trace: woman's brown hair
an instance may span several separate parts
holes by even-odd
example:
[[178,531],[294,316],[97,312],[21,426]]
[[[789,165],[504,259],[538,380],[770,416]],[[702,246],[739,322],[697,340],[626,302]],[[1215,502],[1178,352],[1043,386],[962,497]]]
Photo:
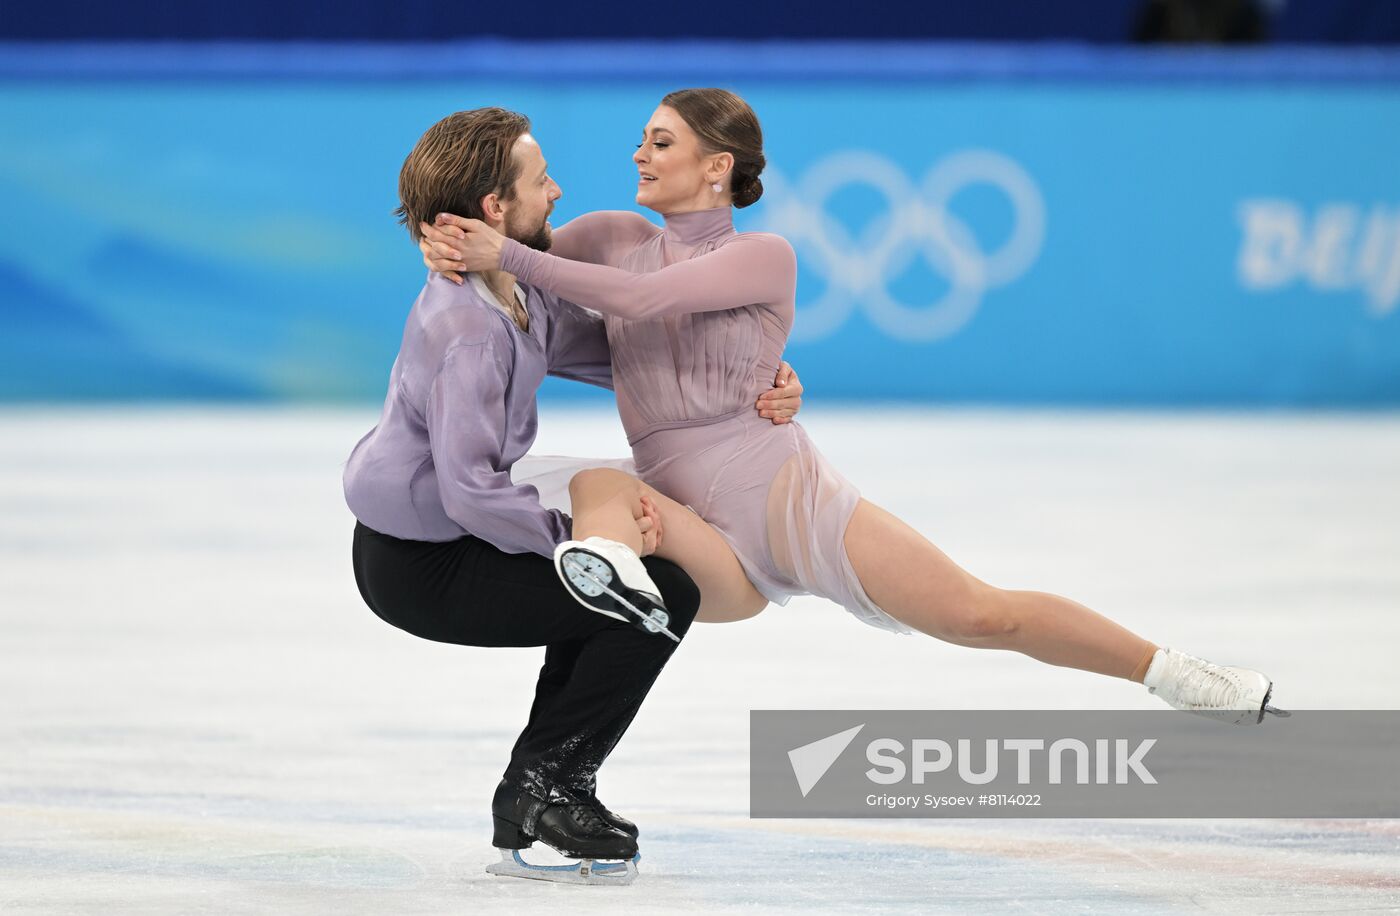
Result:
[[707,153],[729,152],[734,158],[731,186],[734,207],[744,208],[754,203],[762,196],[763,186],[759,177],[766,165],[761,127],[753,110],[742,98],[727,90],[716,88],[695,88],[675,91],[665,96],[661,103],[675,110],[697,135]]

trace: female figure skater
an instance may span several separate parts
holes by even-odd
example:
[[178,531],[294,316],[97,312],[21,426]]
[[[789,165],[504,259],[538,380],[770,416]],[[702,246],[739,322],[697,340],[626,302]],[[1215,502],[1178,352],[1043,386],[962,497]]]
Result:
[[670,93],[653,113],[633,158],[640,174],[635,202],[663,215],[664,230],[634,212],[595,212],[557,230],[554,256],[507,239],[479,221],[444,215],[436,227],[423,225],[425,261],[436,271],[502,270],[606,316],[619,412],[633,451],[639,480],[612,469],[583,470],[570,483],[575,539],[559,545],[554,556],[561,575],[581,604],[616,616],[662,604],[640,561],[635,509],[645,496],[658,506],[666,535],[656,554],[685,566],[701,589],[700,620],[740,620],[795,594],[812,593],[837,602],[868,624],[903,633],[913,629],[959,645],[1016,650],[1041,661],[1138,681],[1172,705],[1237,723],[1262,721],[1273,685],[1261,672],[1215,664],[1153,644],[1070,599],[1040,592],[998,589],[965,572],[918,532],[862,497],[819,453],[798,423],[775,425],[752,413],[754,397],[776,370],[794,318],[796,261],[792,247],[777,234],[734,232],[731,210],[759,200],[764,159],[760,123],[746,102],[724,89],[689,89]]

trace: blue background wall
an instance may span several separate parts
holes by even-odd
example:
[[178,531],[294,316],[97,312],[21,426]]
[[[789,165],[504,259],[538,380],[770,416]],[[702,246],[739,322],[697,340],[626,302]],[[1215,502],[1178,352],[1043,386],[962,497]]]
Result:
[[[519,11],[472,0],[447,5],[435,0],[397,0],[393,3],[347,2],[333,5],[307,0],[241,0],[237,3],[193,3],[170,0],[111,0],[97,5],[87,0],[48,0],[42,3],[7,3],[0,18],[0,37],[18,39],[188,40],[237,39],[394,41],[493,36],[527,39],[671,38],[857,38],[991,40],[1065,40],[1111,43],[1129,41],[1151,0],[1079,0],[1035,3],[1024,0],[865,0],[856,6],[845,0],[752,0],[734,7],[703,9],[687,4],[616,4],[533,0]],[[1266,35],[1274,41],[1308,43],[1392,43],[1400,41],[1400,7],[1392,0],[1253,0]],[[1228,0],[1195,0],[1200,6],[1225,6]]]
[[[450,111],[496,103],[528,113],[564,193],[555,222],[594,208],[631,208],[635,138],[660,95],[678,85],[718,83],[741,91],[765,121],[770,169],[764,201],[741,214],[740,227],[780,230],[799,249],[799,325],[788,355],[821,398],[889,396],[945,401],[1085,404],[1400,405],[1400,61],[1395,52],[1160,52],[1052,47],[903,45],[860,48],[674,46],[659,67],[655,47],[475,45],[428,48],[109,47],[99,49],[0,47],[0,400],[168,398],[370,400],[380,399],[404,317],[424,277],[417,251],[391,217],[401,161],[423,130]],[[549,397],[590,397],[582,387],[556,384]]]

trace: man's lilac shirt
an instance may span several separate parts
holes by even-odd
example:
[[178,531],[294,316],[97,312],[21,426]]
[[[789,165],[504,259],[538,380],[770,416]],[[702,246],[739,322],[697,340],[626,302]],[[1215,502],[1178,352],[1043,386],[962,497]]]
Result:
[[531,552],[551,557],[555,546],[570,536],[571,520],[566,514],[541,506],[535,487],[514,485],[510,467],[530,450],[537,433],[536,391],[547,373],[612,389],[612,374],[605,328],[600,317],[543,291],[523,285],[530,328],[522,332],[502,308],[480,296],[470,282],[460,286],[432,273],[409,314],[379,423],[354,448],[342,478],[348,506],[360,522],[377,532],[405,539],[440,542],[472,534],[509,553]]

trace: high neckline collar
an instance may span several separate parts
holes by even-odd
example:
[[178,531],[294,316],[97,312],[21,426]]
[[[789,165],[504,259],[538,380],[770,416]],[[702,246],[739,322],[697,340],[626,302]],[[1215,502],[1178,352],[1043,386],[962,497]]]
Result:
[[732,207],[724,206],[719,208],[664,215],[666,237],[670,240],[684,244],[695,245],[722,237],[733,233]]

